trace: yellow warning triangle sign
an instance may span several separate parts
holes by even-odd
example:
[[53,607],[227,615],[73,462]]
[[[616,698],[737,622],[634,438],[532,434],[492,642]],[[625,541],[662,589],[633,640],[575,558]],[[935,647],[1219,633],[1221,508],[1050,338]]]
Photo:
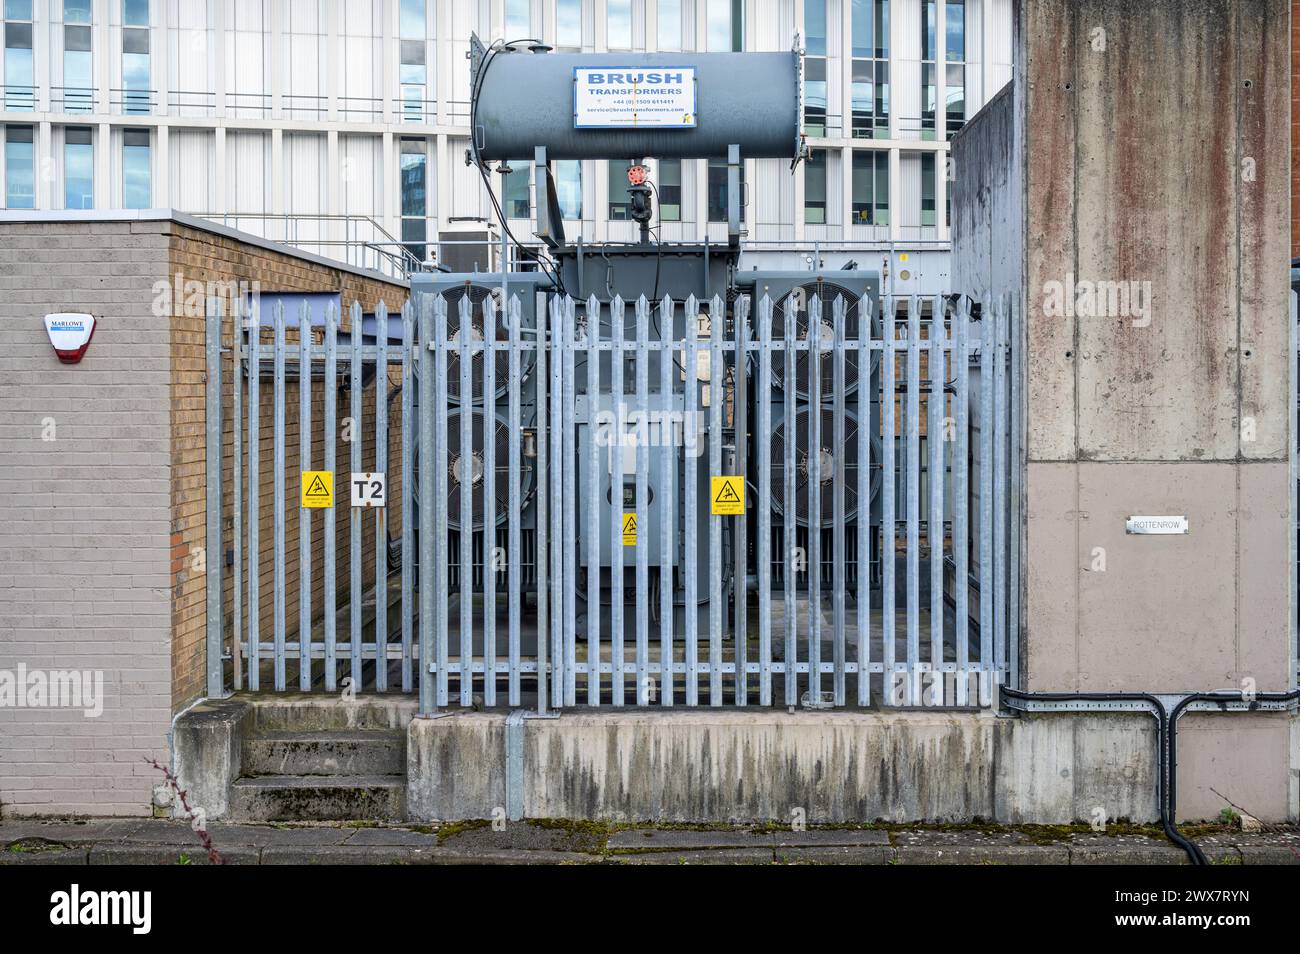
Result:
[[743,515],[745,510],[743,477],[739,475],[712,476],[712,501],[711,512],[715,515]]
[[331,491],[327,488],[319,475],[316,475],[304,493],[308,497],[318,497],[327,498],[331,496]]

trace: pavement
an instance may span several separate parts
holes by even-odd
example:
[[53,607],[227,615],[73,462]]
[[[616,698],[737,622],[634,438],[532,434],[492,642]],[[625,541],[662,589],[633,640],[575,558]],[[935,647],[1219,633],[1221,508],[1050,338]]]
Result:
[[[1185,864],[1187,856],[1153,827],[1116,825],[1101,833],[1084,826],[886,825],[805,829],[675,826],[620,826],[601,823],[534,820],[504,824],[498,831],[487,821],[425,826],[374,825],[363,823],[267,824],[212,824],[207,831],[224,864],[1110,864]],[[207,864],[210,860],[198,834],[185,822],[156,819],[17,819],[0,821],[0,864]],[[1213,864],[1300,864],[1300,826],[1284,826],[1248,833],[1221,826],[1185,826],[1183,832],[1196,840]]]

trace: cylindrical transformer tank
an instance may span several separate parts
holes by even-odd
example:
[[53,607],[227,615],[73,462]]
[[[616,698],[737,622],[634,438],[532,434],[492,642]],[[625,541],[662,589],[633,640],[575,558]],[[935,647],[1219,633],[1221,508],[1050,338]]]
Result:
[[[553,54],[511,50],[488,55],[473,81],[479,86],[474,121],[482,160],[533,159],[535,147],[545,146],[549,159],[620,158],[726,158],[729,145],[737,144],[742,158],[795,158],[799,140],[799,61],[797,52]],[[679,127],[628,125],[625,117],[596,121],[596,125],[579,125],[580,120],[577,85],[594,76],[626,89],[633,77],[653,82],[677,70],[694,77],[694,111]]]

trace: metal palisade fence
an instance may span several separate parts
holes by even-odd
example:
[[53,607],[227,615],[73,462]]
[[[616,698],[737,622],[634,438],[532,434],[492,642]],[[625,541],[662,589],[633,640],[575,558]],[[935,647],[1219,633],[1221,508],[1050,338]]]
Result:
[[249,302],[208,304],[207,489],[209,553],[207,620],[210,695],[231,690],[417,692],[422,713],[449,707],[698,706],[965,706],[991,703],[994,685],[1017,672],[1020,497],[1018,310],[1011,300],[975,308],[945,296],[847,299],[576,300],[556,294],[500,295],[420,295],[397,316],[351,308],[259,315]]

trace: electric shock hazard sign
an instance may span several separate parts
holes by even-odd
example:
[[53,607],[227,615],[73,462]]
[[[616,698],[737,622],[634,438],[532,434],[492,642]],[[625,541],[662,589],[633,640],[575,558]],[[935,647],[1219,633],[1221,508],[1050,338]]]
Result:
[[301,475],[301,507],[308,508],[332,508],[334,504],[333,480],[334,476],[333,471],[303,471]]
[[637,517],[635,513],[628,513],[623,515],[622,520],[622,538],[623,546],[637,546]]
[[743,515],[745,510],[744,497],[744,480],[742,476],[716,476],[711,478],[711,496],[712,500],[711,511],[713,515]]

